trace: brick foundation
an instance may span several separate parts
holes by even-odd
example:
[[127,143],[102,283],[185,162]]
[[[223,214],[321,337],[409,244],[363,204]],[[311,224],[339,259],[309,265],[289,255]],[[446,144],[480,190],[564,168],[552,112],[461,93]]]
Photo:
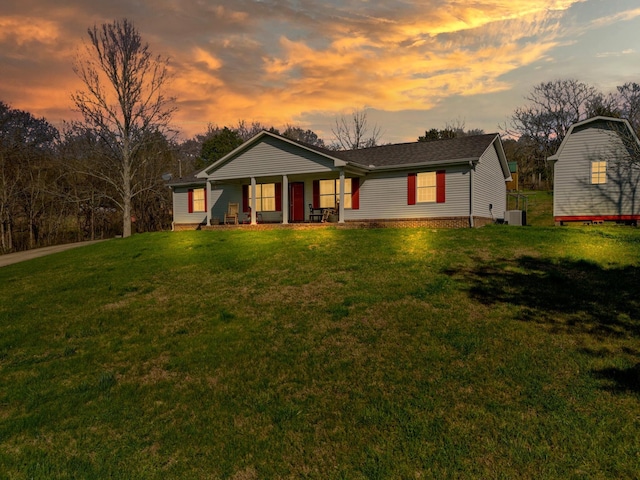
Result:
[[[373,228],[415,228],[419,227],[438,228],[470,228],[469,217],[440,217],[438,218],[381,219],[361,220],[355,220],[347,221],[343,224],[329,222],[325,223],[292,223],[288,224],[272,223],[262,223],[255,225],[242,224],[238,225],[212,225],[190,224],[176,224],[172,227],[174,231],[194,230],[225,230],[241,228],[247,228],[253,230],[264,230],[284,228],[285,229],[308,229],[330,227],[342,229]],[[494,223],[494,219],[482,217],[474,217],[474,227],[480,227]]]
[[198,230],[202,229],[205,225],[195,223],[191,224],[174,224],[176,223],[172,224],[172,231],[181,231]]

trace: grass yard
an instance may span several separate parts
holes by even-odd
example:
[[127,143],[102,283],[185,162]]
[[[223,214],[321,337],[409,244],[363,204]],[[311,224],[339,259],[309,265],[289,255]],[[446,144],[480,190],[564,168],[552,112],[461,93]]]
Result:
[[632,228],[561,228],[494,226],[471,230],[433,230],[429,229],[221,231],[147,234],[96,244],[0,269],[0,479],[120,478],[125,479],[207,478],[252,479],[275,478],[344,479],[429,478],[638,478],[640,470],[640,230]]
[[526,217],[527,225],[538,226],[554,226],[553,211],[553,191],[524,191],[519,193],[526,197],[526,202],[521,198],[518,203],[516,197],[512,195],[508,195],[507,200],[507,210],[518,209],[522,210],[526,207]]

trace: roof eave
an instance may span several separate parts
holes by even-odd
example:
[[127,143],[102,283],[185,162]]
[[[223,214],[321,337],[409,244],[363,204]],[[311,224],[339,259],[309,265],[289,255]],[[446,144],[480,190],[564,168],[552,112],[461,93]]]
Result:
[[475,157],[471,157],[472,158],[442,160],[431,162],[418,162],[407,164],[384,165],[380,166],[370,166],[367,170],[371,172],[379,171],[411,169],[429,167],[460,165],[478,164],[479,158]]
[[506,155],[502,144],[500,135],[496,134],[491,144],[495,148],[502,168],[505,181],[511,181],[513,180]]
[[172,181],[166,185],[171,188],[175,187],[196,186],[201,186],[206,184],[206,178],[194,178],[189,180],[183,179],[185,180]]

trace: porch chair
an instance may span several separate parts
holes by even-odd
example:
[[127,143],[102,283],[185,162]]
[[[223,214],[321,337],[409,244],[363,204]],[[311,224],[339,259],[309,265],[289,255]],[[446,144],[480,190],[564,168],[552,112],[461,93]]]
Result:
[[[248,207],[248,211],[246,212],[246,216],[244,220],[243,219],[243,224],[250,224],[251,222],[251,207]],[[257,223],[263,223],[263,219],[262,214],[261,212],[256,212],[256,219]]]
[[228,203],[228,211],[224,215],[224,219],[223,223],[226,225],[228,222],[233,221],[233,224],[238,225],[239,205],[238,203]]
[[312,204],[310,202],[309,207],[309,221],[312,222],[321,222],[323,219],[323,214],[321,209],[314,209]]

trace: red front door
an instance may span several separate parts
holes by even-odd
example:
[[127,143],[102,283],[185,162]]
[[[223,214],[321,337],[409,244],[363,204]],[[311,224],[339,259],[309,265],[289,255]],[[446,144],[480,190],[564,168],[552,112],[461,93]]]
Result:
[[294,182],[290,184],[290,192],[289,199],[290,211],[289,220],[293,222],[301,222],[305,220],[304,195],[304,182]]

